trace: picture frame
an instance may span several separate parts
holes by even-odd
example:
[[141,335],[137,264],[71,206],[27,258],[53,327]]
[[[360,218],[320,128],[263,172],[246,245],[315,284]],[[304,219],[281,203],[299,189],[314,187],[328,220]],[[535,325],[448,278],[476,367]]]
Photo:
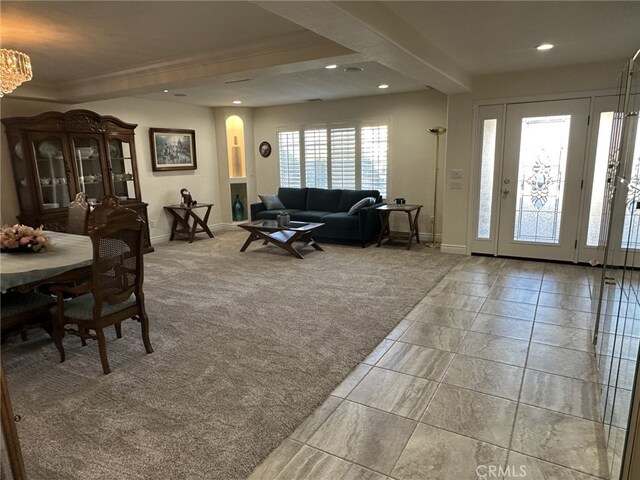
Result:
[[149,132],[151,152],[152,170],[157,171],[195,170],[197,166],[195,135],[195,130],[180,129],[150,128]]
[[259,152],[261,156],[265,158],[269,157],[272,151],[272,148],[269,142],[265,141],[263,141],[259,146]]

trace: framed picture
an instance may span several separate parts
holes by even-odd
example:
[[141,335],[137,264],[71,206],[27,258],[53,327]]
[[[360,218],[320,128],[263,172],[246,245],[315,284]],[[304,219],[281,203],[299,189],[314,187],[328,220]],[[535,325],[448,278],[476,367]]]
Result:
[[153,171],[193,170],[197,168],[196,157],[195,130],[151,128],[149,130],[152,164]]

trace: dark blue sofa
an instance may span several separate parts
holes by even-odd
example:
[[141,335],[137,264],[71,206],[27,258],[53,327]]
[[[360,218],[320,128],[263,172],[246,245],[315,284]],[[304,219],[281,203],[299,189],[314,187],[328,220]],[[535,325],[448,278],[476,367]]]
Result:
[[[263,202],[250,204],[251,220],[267,219],[276,221],[278,213],[287,212],[293,221],[323,223],[326,224],[317,231],[316,237],[322,239],[357,241],[364,247],[367,242],[377,238],[380,230],[380,219],[376,208],[382,204],[379,190],[354,190],[307,188],[282,188],[278,189],[278,197],[286,208],[277,210],[267,210]],[[366,197],[372,197],[377,200],[374,205],[360,209],[355,215],[348,215],[349,209],[356,203]]]

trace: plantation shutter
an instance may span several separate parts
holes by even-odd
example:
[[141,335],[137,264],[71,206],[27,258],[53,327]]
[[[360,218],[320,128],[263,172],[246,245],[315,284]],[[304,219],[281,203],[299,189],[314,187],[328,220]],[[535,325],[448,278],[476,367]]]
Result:
[[300,135],[299,131],[278,132],[279,148],[280,176],[280,187],[301,187],[301,173],[300,150]]
[[328,188],[328,174],[327,133],[327,129],[317,129],[315,130],[304,130],[304,137],[305,178],[307,187]]
[[386,125],[370,126],[361,128],[361,189],[374,189],[379,191],[383,198],[386,198],[387,191],[387,170],[388,136],[388,129]]
[[353,127],[345,128],[332,128],[330,132],[331,142],[331,187],[334,189],[356,189],[356,129]]

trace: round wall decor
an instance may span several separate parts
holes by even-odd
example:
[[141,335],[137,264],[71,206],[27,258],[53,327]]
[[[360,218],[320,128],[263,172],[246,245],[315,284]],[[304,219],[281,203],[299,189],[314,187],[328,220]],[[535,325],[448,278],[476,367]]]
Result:
[[271,154],[272,148],[269,142],[265,141],[263,141],[259,146],[259,152],[261,156],[266,158],[267,157]]

